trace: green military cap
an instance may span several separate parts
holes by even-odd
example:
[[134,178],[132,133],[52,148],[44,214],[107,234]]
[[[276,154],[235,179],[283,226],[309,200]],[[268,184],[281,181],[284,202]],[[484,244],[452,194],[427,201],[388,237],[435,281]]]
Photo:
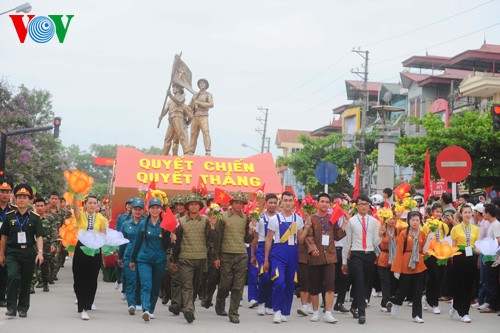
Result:
[[14,189],[14,194],[17,198],[18,195],[25,195],[29,197],[30,199],[33,195],[33,190],[31,186],[27,184],[18,184]]
[[232,193],[232,198],[230,202],[231,203],[234,201],[240,201],[247,205],[248,202],[247,195],[240,191],[239,191]]
[[202,197],[195,193],[190,193],[192,194],[188,194],[185,198],[184,203],[185,208],[187,209],[189,204],[192,202],[197,202],[200,204],[200,208],[204,206],[204,203]]

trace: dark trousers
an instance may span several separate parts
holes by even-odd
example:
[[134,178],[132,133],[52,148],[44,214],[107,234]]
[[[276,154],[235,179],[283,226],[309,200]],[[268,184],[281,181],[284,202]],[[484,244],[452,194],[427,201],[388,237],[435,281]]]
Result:
[[453,297],[453,306],[460,316],[468,315],[471,302],[474,275],[477,268],[477,256],[473,255],[468,257],[465,256],[465,251],[460,251],[463,253],[453,257],[452,271],[453,277],[452,293]]
[[206,259],[180,259],[179,261],[180,275],[182,283],[182,288],[181,286],[182,294],[182,307],[181,307],[184,311],[188,311],[195,312],[194,299],[198,292],[202,281],[203,272],[206,266]]
[[78,311],[79,313],[85,310],[90,310],[95,298],[95,296],[97,289],[97,280],[102,262],[102,256],[100,252],[93,256],[86,255],[81,249],[82,244],[78,242],[75,248],[72,267],[74,282],[74,290],[77,298],[78,306]]
[[0,266],[0,301],[2,301],[6,299],[6,295],[7,277],[7,270],[6,266]]
[[235,318],[239,317],[238,308],[241,301],[245,283],[247,268],[247,254],[222,253],[221,256],[221,264],[220,268],[221,274],[219,287],[216,298],[216,310],[220,312],[225,310],[225,301],[231,291],[229,310],[228,313],[229,318]]
[[213,295],[219,282],[220,278],[220,269],[214,267],[214,257],[209,256],[207,265],[208,267],[207,269],[206,288],[205,302],[209,304],[212,304]]
[[342,273],[341,269],[342,265],[342,247],[336,248],[338,262],[335,265],[335,292],[337,293],[336,304],[343,304],[345,300],[347,291],[348,283],[348,276]]
[[389,267],[379,267],[378,265],[377,269],[381,285],[382,296],[381,305],[382,307],[386,307],[387,303],[390,301],[391,297],[395,295],[397,288],[398,284],[398,280],[394,276]]
[[485,267],[487,271],[488,287],[485,302],[489,304],[489,308],[496,311],[500,310],[500,304],[499,281],[499,277],[500,267],[491,267],[494,261],[490,261],[485,263]]
[[440,296],[441,290],[441,285],[444,274],[445,274],[446,266],[441,266],[437,265],[437,260],[434,256],[430,256],[424,261],[427,267],[426,274],[426,282],[425,286],[427,303],[432,307],[435,307],[439,305],[438,301]]
[[366,305],[365,301],[366,295],[366,289],[371,290],[371,280],[376,256],[374,252],[367,253],[364,251],[351,251],[351,256],[349,262],[349,273],[353,282],[354,299],[352,304],[352,308],[357,308],[360,316],[365,316],[365,309]]
[[418,316],[422,319],[422,305],[421,301],[418,301],[422,298],[424,285],[424,272],[413,274],[401,274],[400,276],[398,288],[394,297],[391,299],[392,303],[401,306],[404,300],[407,295],[411,295],[412,299],[417,301],[413,301],[412,310],[412,318]]
[[32,247],[25,249],[21,249],[7,248],[6,258],[7,274],[7,309],[17,311],[28,311],[30,304],[30,292],[31,282],[35,265],[36,251],[34,247]]

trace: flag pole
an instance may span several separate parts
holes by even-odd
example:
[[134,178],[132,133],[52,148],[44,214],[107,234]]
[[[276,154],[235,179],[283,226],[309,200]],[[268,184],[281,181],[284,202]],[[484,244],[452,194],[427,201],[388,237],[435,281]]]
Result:
[[[168,98],[168,92],[170,91],[172,84],[172,76],[171,76],[171,79],[167,90],[167,94],[165,98],[164,102],[158,122],[157,127],[158,128],[159,128],[162,120],[165,115],[166,115],[165,108]],[[180,59],[182,54],[182,50],[179,55],[175,57],[174,62],[173,70],[171,75],[175,73],[175,70]]]

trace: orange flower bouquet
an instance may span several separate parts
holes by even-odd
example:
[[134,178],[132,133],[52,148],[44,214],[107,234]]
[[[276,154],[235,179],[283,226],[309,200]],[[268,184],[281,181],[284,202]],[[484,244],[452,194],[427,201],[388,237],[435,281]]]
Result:
[[432,239],[429,249],[428,249],[426,254],[434,256],[437,260],[437,264],[440,266],[445,266],[447,263],[449,258],[453,256],[460,255],[461,253],[458,247],[454,247],[450,245],[447,241],[439,242],[434,239]]
[[69,219],[67,219],[64,225],[59,229],[60,239],[62,244],[66,249],[69,252],[74,252],[78,239],[77,234],[78,236],[78,231],[77,227],[73,224],[73,218]]
[[67,169],[64,173],[64,176],[68,182],[69,188],[69,192],[74,196],[80,199],[87,193],[91,190],[94,179],[90,176],[83,172],[78,170],[79,169],[75,169],[70,173]]

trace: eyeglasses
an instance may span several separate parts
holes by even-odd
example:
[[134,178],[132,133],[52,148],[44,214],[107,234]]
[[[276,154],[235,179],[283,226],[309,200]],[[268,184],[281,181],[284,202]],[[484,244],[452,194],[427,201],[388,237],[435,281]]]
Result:
[[360,206],[367,206],[370,204],[366,202],[361,202],[355,205]]

